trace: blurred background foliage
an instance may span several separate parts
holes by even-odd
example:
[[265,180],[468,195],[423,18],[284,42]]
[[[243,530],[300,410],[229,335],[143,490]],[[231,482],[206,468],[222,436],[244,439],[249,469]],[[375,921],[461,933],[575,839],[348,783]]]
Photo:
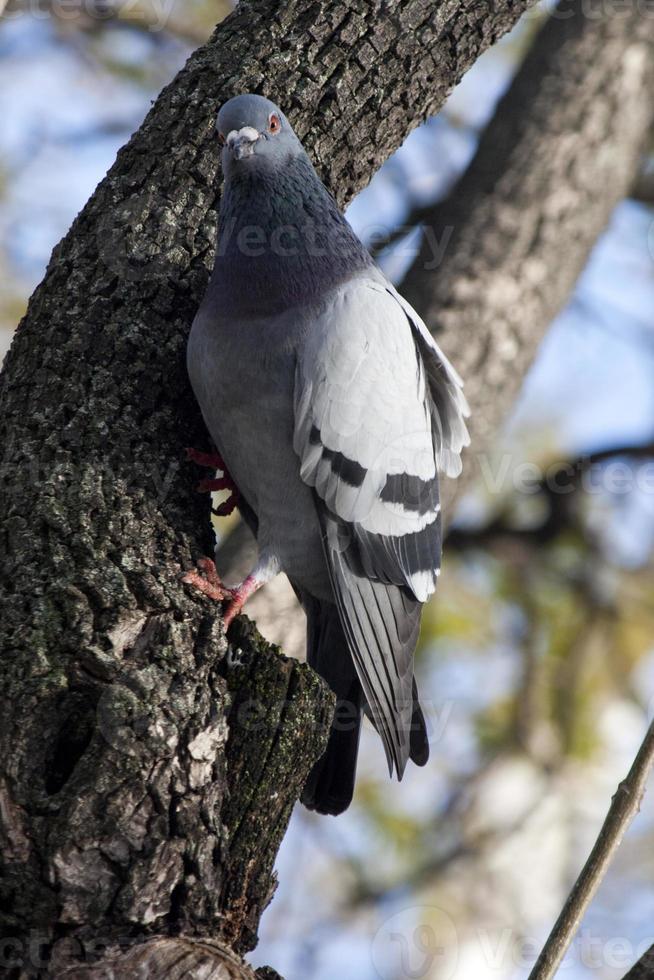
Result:
[[[525,975],[597,832],[612,793],[631,761],[651,713],[654,684],[654,226],[651,161],[645,161],[639,188],[617,208],[564,312],[553,323],[506,427],[480,467],[481,477],[460,500],[449,535],[439,593],[426,611],[417,665],[431,730],[432,754],[426,771],[410,768],[401,786],[388,783],[378,739],[364,731],[357,796],[350,812],[334,821],[297,808],[278,861],[280,888],[264,918],[255,963],[273,962],[287,980],[402,980],[407,977],[511,980]],[[161,89],[231,6],[221,0],[0,0],[0,357],[55,245]],[[533,16],[475,65],[438,116],[415,132],[349,208],[349,219],[368,243],[380,225],[403,232],[379,259],[398,282],[418,242],[411,216],[446,193],[473,155],[479,134],[530,42],[537,19]],[[654,830],[652,798],[648,798],[576,941],[564,975],[572,980],[619,978],[654,938]]]

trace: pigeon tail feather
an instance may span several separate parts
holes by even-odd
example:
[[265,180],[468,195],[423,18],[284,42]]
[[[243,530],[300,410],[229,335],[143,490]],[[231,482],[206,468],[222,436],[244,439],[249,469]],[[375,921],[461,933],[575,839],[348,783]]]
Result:
[[307,658],[310,665],[324,678],[336,695],[336,707],[326,750],[310,771],[300,800],[307,808],[323,814],[338,815],[348,808],[353,797],[362,714],[362,692],[335,604],[314,600],[307,595],[300,595],[307,615]]

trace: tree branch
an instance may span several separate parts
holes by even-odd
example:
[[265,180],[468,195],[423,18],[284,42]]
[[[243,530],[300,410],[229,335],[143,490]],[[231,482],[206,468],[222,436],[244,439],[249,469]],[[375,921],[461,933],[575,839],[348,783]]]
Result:
[[654,973],[654,946],[653,944],[629,971],[622,980],[650,980]]
[[[654,21],[634,1],[626,10],[608,1],[591,18],[579,1],[563,3],[543,27],[479,143],[475,157],[448,200],[434,208],[427,223],[432,230],[403,283],[402,292],[427,321],[464,378],[473,410],[471,419],[473,444],[477,453],[492,444],[499,426],[511,407],[547,326],[566,302],[599,234],[604,230],[616,204],[627,195],[641,162],[641,152],[652,120],[652,106],[645,93],[652,77]],[[448,228],[451,232],[442,261],[434,267],[433,240],[441,241]]]
[[630,195],[633,199],[650,206],[654,205],[654,173],[651,169],[640,173],[631,190]]
[[482,548],[497,539],[509,536],[515,540],[530,541],[538,545],[547,544],[563,530],[578,522],[579,514],[572,515],[570,506],[576,493],[583,487],[582,478],[593,467],[624,456],[637,462],[654,459],[654,441],[640,444],[614,446],[567,461],[549,464],[541,480],[529,484],[529,495],[543,494],[548,502],[547,512],[543,521],[531,527],[514,527],[503,510],[498,510],[488,523],[473,528],[461,527],[450,528],[447,537],[447,549]]
[[618,787],[596,842],[532,971],[528,980],[550,980],[555,974],[578,929],[583,917],[595,894],[627,829],[640,808],[648,777],[654,764],[654,721],[649,728],[628,774]]

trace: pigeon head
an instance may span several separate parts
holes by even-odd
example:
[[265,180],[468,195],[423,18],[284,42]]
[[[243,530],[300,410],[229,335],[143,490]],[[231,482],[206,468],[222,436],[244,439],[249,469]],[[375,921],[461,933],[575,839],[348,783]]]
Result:
[[273,102],[259,95],[243,94],[233,98],[223,105],[217,116],[216,128],[223,148],[222,161],[226,176],[244,169],[250,170],[259,166],[282,167],[293,157],[303,153],[303,149],[290,124],[282,112]]
[[274,103],[258,95],[246,94],[231,98],[219,111],[216,126],[223,145],[222,162],[225,181],[220,203],[217,248],[211,289],[214,303],[226,314],[241,316],[269,314],[320,296],[325,289],[352,276],[355,271],[371,265],[371,257],[339,211],[335,200],[324,186],[286,117]]

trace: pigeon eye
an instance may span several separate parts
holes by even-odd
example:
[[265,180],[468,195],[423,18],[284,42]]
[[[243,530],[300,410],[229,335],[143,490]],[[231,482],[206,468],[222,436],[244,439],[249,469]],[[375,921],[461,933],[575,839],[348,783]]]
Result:
[[281,128],[281,120],[277,114],[273,113],[269,119],[268,129],[271,134],[275,134],[279,132]]

